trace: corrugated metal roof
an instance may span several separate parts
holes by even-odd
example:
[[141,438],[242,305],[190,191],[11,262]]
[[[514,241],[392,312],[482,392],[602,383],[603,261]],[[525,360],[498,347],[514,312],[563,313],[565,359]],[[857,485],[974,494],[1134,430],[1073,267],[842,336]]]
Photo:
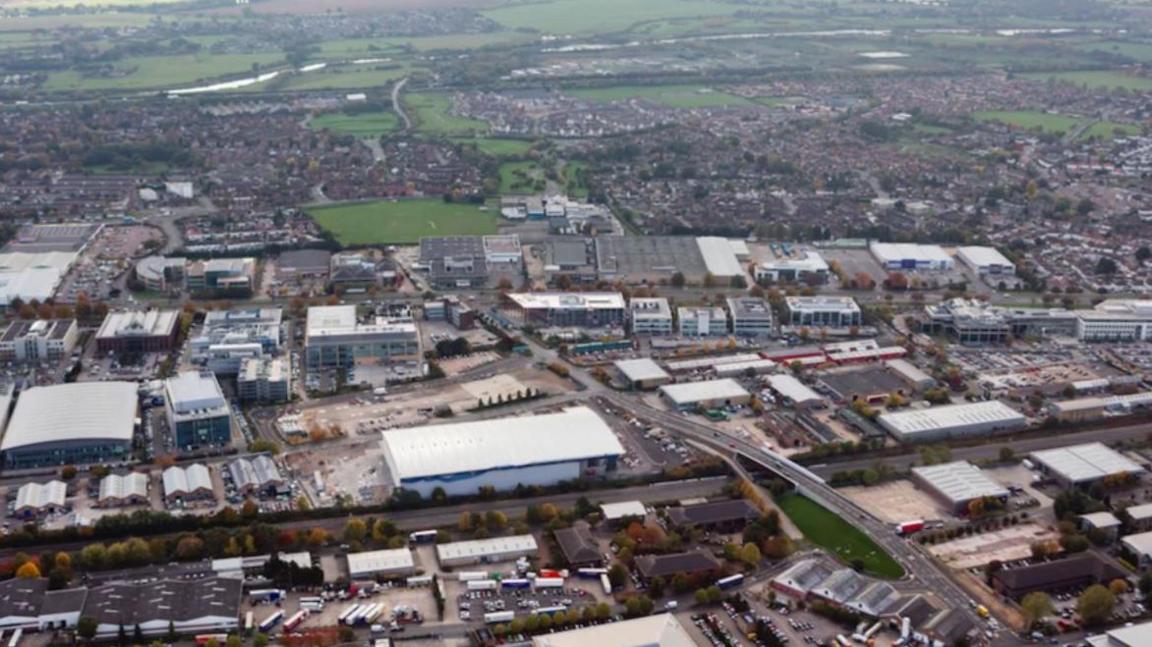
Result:
[[21,394],[0,446],[0,450],[6,451],[22,447],[71,440],[110,440],[131,442],[137,411],[137,384],[130,382],[79,382],[31,388]]

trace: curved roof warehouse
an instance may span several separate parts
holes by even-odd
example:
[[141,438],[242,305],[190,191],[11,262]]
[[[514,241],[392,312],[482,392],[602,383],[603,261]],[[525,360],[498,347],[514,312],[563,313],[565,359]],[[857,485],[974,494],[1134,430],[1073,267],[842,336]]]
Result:
[[129,453],[138,411],[137,384],[130,382],[87,382],[29,388],[21,394],[0,445],[5,466],[9,468],[25,468],[72,464],[83,464],[121,459]]
[[617,458],[625,452],[612,429],[592,410],[586,407],[576,407],[557,413],[384,431],[381,443],[384,460],[394,485],[428,496],[439,486],[449,495],[474,494],[483,485],[506,491],[520,485],[549,485],[615,469]]

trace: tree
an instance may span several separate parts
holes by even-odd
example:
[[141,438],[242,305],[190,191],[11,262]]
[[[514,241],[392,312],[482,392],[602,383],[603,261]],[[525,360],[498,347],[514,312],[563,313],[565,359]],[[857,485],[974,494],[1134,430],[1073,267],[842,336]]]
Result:
[[347,521],[343,533],[344,541],[349,543],[354,542],[362,542],[368,533],[368,529],[367,525],[362,519],[356,518],[352,518]]
[[999,458],[1000,462],[1012,462],[1015,458],[1015,451],[1010,446],[1004,446],[999,449]]
[[199,559],[203,556],[203,552],[204,542],[197,537],[190,535],[186,535],[180,539],[176,546],[175,555],[177,559],[184,561],[189,561]]
[[88,642],[91,642],[96,635],[98,628],[98,621],[94,618],[90,616],[83,616],[79,618],[76,627],[76,632],[78,636]]
[[1118,270],[1118,264],[1112,259],[1102,255],[1095,266],[1095,274],[1110,275],[1115,274]]
[[41,577],[41,572],[39,567],[34,561],[28,561],[19,567],[16,571],[15,576],[22,579],[37,579]]
[[1049,595],[1043,592],[1035,591],[1024,596],[1020,603],[1021,610],[1027,623],[1026,630],[1029,630],[1037,622],[1052,613],[1054,608],[1052,601]]
[[1114,595],[1119,596],[1128,592],[1129,588],[1128,583],[1125,579],[1118,578],[1111,581],[1108,586],[1109,589]]
[[754,567],[759,564],[762,558],[761,552],[757,545],[753,543],[747,543],[740,549],[740,560],[750,567]]
[[254,638],[253,643],[253,647],[267,647],[269,640],[267,634],[261,633],[257,633]]
[[670,282],[673,287],[681,288],[685,286],[686,280],[684,274],[680,272],[675,272],[670,278]]
[[1112,615],[1116,601],[1115,595],[1103,585],[1095,584],[1084,590],[1077,602],[1077,610],[1086,626],[1095,626],[1106,622]]
[[225,647],[242,647],[243,641],[238,635],[234,634],[230,634],[226,640]]

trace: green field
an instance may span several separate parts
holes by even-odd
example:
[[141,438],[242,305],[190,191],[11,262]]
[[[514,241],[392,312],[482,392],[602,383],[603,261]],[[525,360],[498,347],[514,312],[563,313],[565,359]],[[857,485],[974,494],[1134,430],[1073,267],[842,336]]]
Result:
[[1104,121],[1096,122],[1083,133],[1081,137],[1096,137],[1103,140],[1108,140],[1116,137],[1118,133],[1122,137],[1132,136],[1140,134],[1141,130],[1139,126],[1132,124],[1126,124]]
[[663,106],[672,108],[726,107],[755,105],[752,100],[711,89],[705,86],[685,85],[666,85],[664,86],[621,86],[601,88],[584,88],[564,91],[571,96],[598,101],[622,101],[630,99],[646,99]]
[[782,511],[799,529],[811,543],[821,547],[838,557],[841,561],[851,564],[855,559],[862,562],[865,570],[878,576],[895,579],[904,576],[904,570],[896,561],[850,523],[807,498],[797,494],[788,494],[777,499],[777,503]]
[[493,157],[513,157],[525,155],[531,149],[533,142],[528,140],[495,138],[453,138],[452,141],[459,144],[475,146],[480,152]]
[[312,208],[307,211],[320,227],[331,232],[342,245],[397,244],[411,244],[426,236],[476,235],[494,234],[497,230],[497,216],[495,212],[481,211],[476,205],[448,204],[439,199],[412,199],[393,201],[376,201]]
[[334,113],[322,114],[309,121],[309,127],[316,130],[328,130],[334,133],[353,135],[357,137],[376,138],[397,129],[400,123],[397,116],[391,112],[366,112],[356,114]]
[[450,115],[451,99],[446,94],[429,92],[405,94],[403,100],[406,109],[414,120],[417,130],[431,134],[445,136],[467,136],[487,132],[489,126],[483,121]]
[[1028,130],[1039,129],[1045,132],[1057,134],[1063,134],[1075,128],[1083,119],[1038,111],[980,111],[972,114],[975,120],[985,122],[997,122]]
[[1040,81],[1053,79],[1092,88],[1113,89],[1124,89],[1136,91],[1147,91],[1152,90],[1152,78],[1140,77],[1113,71],[1075,71],[1067,72],[1030,73],[1022,76]]
[[537,163],[532,161],[518,161],[501,164],[499,168],[501,194],[513,194],[542,193],[545,187],[544,173]]
[[510,29],[535,29],[543,32],[564,34],[593,33],[604,33],[624,30],[635,24],[663,19],[703,16],[731,15],[748,7],[741,5],[707,2],[700,0],[552,0],[550,1],[514,4],[483,11],[483,14]]
[[115,63],[116,74],[109,76],[85,76],[73,70],[54,73],[47,78],[43,88],[50,91],[170,89],[192,85],[227,76],[235,76],[253,72],[253,65],[266,66],[274,69],[277,63],[283,63],[283,55],[278,53],[236,54],[224,54],[218,55],[201,53],[193,55],[172,56],[129,57]]
[[282,90],[360,89],[385,86],[400,78],[409,75],[414,70],[406,65],[389,66],[382,64],[377,66],[362,65],[350,66],[333,66],[320,70],[296,74],[282,82],[278,79],[271,81],[267,84],[252,86],[253,88],[272,87]]
[[587,171],[587,163],[576,161],[567,161],[564,166],[563,178],[566,194],[571,198],[578,200],[585,200],[588,196],[588,187],[581,179],[581,171]]

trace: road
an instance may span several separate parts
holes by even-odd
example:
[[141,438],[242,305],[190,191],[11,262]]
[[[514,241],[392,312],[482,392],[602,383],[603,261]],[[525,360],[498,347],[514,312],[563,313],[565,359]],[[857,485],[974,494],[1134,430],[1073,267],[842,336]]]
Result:
[[403,88],[409,80],[408,77],[404,77],[393,86],[391,93],[391,97],[393,108],[396,113],[404,123],[404,130],[410,130],[412,127],[412,122],[409,116],[404,110],[400,96]]
[[[1001,447],[1011,447],[1018,457],[1035,451],[1091,442],[1102,442],[1108,444],[1123,440],[1147,438],[1151,430],[1147,424],[1101,429],[1094,429],[1070,433],[1048,435],[1000,442],[992,441],[984,445],[968,447],[955,447],[951,449],[952,460],[976,461],[997,458]],[[870,468],[880,461],[898,471],[906,471],[921,462],[919,453],[911,453],[897,456],[867,457],[851,460],[830,462],[810,467],[811,471],[826,479],[836,472]]]

